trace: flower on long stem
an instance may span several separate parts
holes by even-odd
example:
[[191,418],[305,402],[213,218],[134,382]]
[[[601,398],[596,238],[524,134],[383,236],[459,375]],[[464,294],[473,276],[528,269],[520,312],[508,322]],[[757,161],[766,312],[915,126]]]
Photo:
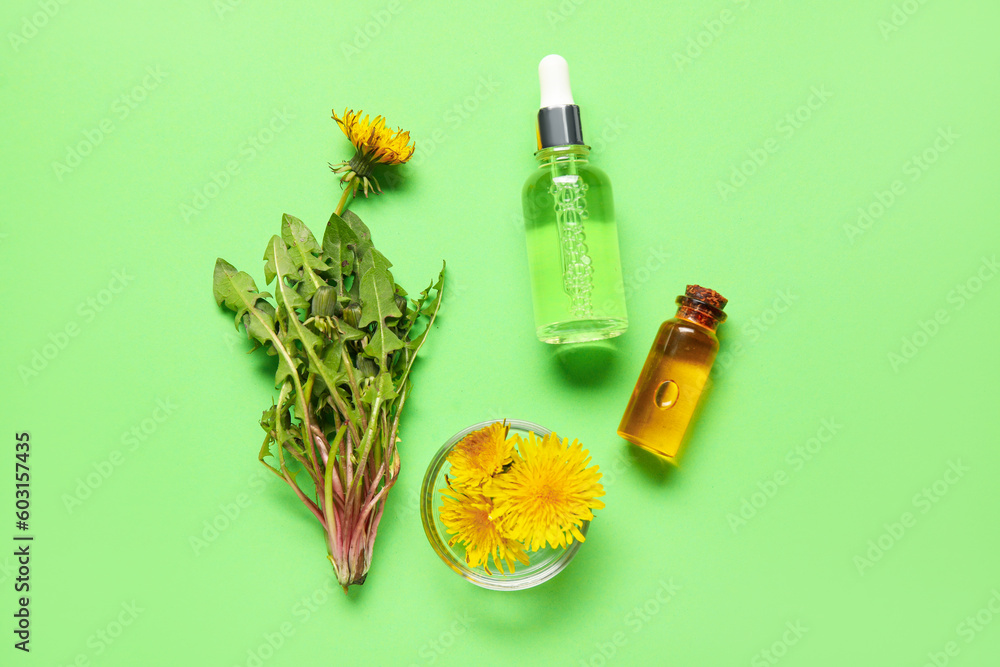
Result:
[[341,174],[340,180],[344,187],[344,192],[336,210],[338,214],[342,213],[348,199],[361,188],[366,198],[370,191],[381,192],[381,187],[372,173],[376,164],[399,165],[407,162],[414,153],[415,145],[410,143],[409,132],[401,129],[393,130],[387,127],[383,116],[377,116],[372,120],[367,113],[362,117],[362,110],[356,113],[352,110],[346,109],[342,117],[338,117],[335,111],[331,114],[356,149],[356,153],[350,160],[330,165],[335,174]]
[[553,547],[566,547],[575,539],[581,542],[586,538],[579,529],[583,522],[593,518],[593,510],[605,507],[598,497],[604,495],[597,466],[588,467],[589,454],[578,441],[560,440],[555,433],[541,438],[530,432],[527,440],[518,437],[517,451],[510,468],[487,483],[483,491],[494,503],[493,517],[502,531],[534,552],[547,544]]

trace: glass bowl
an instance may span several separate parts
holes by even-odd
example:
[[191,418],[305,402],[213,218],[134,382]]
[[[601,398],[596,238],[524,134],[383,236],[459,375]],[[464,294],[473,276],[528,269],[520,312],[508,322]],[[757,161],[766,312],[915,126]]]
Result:
[[[525,436],[531,431],[540,436],[547,436],[551,431],[526,420],[486,420],[468,427],[455,434],[444,444],[431,461],[423,480],[420,495],[420,513],[425,532],[432,548],[451,569],[472,583],[491,590],[522,590],[536,586],[554,577],[566,567],[579,549],[581,543],[575,540],[565,548],[544,547],[535,552],[528,552],[530,564],[526,566],[517,563],[515,573],[487,572],[482,566],[470,567],[465,560],[464,549],[461,545],[449,546],[449,535],[440,518],[441,495],[439,489],[446,488],[445,477],[451,466],[446,460],[455,445],[470,433],[498,422],[505,421],[509,424],[510,433]],[[579,528],[585,537],[590,522],[584,522]]]

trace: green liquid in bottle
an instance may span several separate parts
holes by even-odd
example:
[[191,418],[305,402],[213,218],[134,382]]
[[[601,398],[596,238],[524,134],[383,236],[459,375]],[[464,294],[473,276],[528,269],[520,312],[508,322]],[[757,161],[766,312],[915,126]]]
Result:
[[540,167],[526,182],[522,194],[537,337],[545,343],[568,343],[600,340],[618,336],[628,328],[617,234],[610,184],[606,175],[588,164],[589,148],[580,144],[546,148],[536,153]]

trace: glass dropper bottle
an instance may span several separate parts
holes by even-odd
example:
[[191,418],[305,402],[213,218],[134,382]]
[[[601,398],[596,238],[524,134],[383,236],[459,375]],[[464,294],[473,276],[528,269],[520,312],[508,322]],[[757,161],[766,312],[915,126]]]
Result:
[[522,195],[537,338],[546,343],[568,343],[600,340],[620,335],[628,326],[617,233],[610,182],[604,173],[589,163],[590,147],[584,144],[579,107],[574,103],[566,60],[555,54],[545,57],[539,64],[541,103],[537,118],[538,168],[526,181]]

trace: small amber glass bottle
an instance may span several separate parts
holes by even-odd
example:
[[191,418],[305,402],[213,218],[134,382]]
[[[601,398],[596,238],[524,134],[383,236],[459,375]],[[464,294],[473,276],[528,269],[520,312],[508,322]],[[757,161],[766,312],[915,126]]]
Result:
[[686,430],[700,398],[719,347],[715,331],[727,315],[722,311],[728,301],[715,291],[695,285],[688,285],[684,295],[675,300],[679,306],[676,316],[662,324],[644,365],[617,432],[624,439],[674,462]]

